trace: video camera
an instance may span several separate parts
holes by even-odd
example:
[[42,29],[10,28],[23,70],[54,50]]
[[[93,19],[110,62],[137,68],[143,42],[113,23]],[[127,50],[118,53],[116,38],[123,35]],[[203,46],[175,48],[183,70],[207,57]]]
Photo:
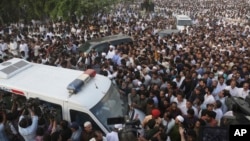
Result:
[[121,124],[123,124],[124,125],[122,129],[118,131],[119,140],[121,141],[136,140],[137,138],[140,134],[139,129],[141,129],[140,126],[140,120],[133,120],[131,121],[126,119],[128,118],[124,117],[115,117],[113,118],[108,118],[107,121],[108,125]]

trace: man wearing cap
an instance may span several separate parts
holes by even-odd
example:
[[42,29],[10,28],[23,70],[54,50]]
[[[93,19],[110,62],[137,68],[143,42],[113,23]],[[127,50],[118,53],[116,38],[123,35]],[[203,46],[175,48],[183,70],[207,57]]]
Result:
[[106,59],[112,59],[115,54],[115,50],[113,49],[116,48],[112,45],[110,45],[109,48],[109,50],[106,56]]
[[160,125],[162,121],[160,120],[162,120],[160,116],[161,114],[160,110],[158,109],[154,109],[151,111],[151,115],[147,115],[144,119],[142,123],[142,127],[145,128],[147,124],[150,119],[155,119],[156,123],[156,126]]
[[72,123],[70,126],[71,132],[72,130],[71,141],[80,141],[81,133],[82,131],[78,124],[79,123],[73,122]]
[[181,141],[181,136],[179,132],[179,127],[183,127],[184,118],[180,115],[178,115],[175,119],[175,124],[172,130],[170,131],[169,136],[171,141]]
[[84,129],[81,136],[81,141],[88,141],[92,138],[94,137],[94,132],[92,128],[92,125],[90,121],[86,121],[83,126],[84,126]]
[[119,141],[118,131],[122,129],[122,124],[115,124],[114,126],[114,130],[107,134],[106,137],[107,141]]

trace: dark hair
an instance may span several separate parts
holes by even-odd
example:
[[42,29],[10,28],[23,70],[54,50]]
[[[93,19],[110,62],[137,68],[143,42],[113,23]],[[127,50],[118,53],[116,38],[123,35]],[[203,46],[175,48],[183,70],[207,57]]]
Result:
[[102,132],[98,130],[96,130],[96,132],[95,130],[93,135],[95,138],[99,136],[98,135],[102,134]]
[[25,128],[29,127],[32,123],[32,122],[31,118],[25,116],[25,117],[20,120],[19,125],[20,127]]
[[64,120],[63,119],[60,123],[60,124],[63,130],[64,129],[68,128],[68,121]]
[[216,106],[217,108],[221,108],[222,104],[220,100],[216,100]]
[[194,114],[195,113],[193,108],[189,109],[187,111],[188,114],[193,116]]
[[154,104],[154,100],[150,98],[147,100],[147,104],[152,105]]
[[215,119],[216,115],[216,112],[212,111],[207,111],[207,115],[210,117]]

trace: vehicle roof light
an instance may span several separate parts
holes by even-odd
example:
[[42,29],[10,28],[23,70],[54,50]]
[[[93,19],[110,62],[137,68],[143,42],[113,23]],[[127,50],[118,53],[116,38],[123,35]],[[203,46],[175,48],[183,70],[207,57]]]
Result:
[[87,74],[83,74],[81,75],[70,83],[67,87],[68,90],[70,94],[74,94],[78,93],[85,84],[87,84],[91,77],[89,77],[91,76]]
[[87,74],[91,77],[95,77],[96,75],[96,71],[93,69],[88,69],[83,73],[86,74]]

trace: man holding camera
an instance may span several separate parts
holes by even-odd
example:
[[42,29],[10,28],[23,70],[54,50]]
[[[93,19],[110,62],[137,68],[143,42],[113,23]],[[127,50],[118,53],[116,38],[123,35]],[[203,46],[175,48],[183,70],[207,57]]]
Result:
[[35,114],[33,110],[29,108],[24,110],[23,110],[22,114],[19,119],[18,128],[20,134],[24,139],[26,141],[35,141],[37,126],[38,128],[38,116],[36,115]]

